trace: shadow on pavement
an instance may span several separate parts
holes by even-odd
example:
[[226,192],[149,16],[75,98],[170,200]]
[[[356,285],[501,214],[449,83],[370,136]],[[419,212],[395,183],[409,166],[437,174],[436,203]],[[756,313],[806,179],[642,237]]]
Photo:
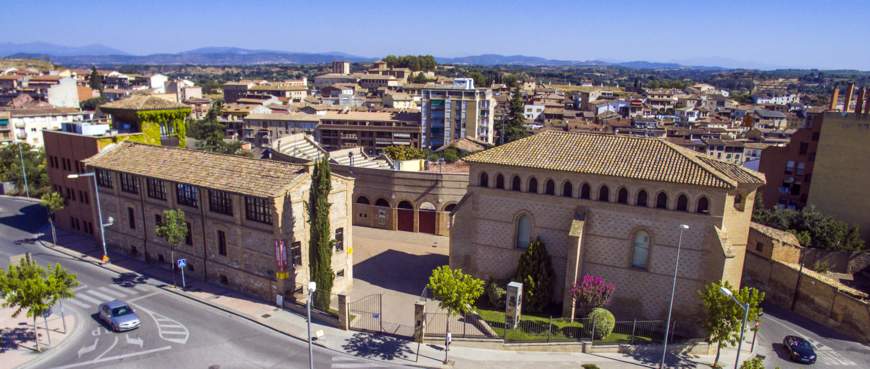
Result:
[[[613,360],[622,361],[627,363],[638,364],[657,368],[661,360],[662,350],[660,346],[656,345],[645,346],[639,345],[629,352],[623,353],[627,360],[624,361],[612,356],[603,356],[592,354],[593,355]],[[693,361],[691,355],[680,353],[681,354],[668,353],[665,359],[666,368],[698,368],[698,364]],[[629,358],[634,361],[628,361]]]
[[394,250],[387,250],[379,254],[371,257],[364,261],[354,265],[354,278],[386,289],[414,295],[418,295],[427,282],[432,270],[441,265],[446,265],[449,261],[448,256],[435,254],[417,255]]
[[34,330],[26,327],[16,327],[16,328],[0,330],[0,353],[4,353],[10,350],[14,350],[20,348],[20,344],[28,341],[32,342],[35,338]]
[[417,353],[409,347],[410,341],[400,338],[387,335],[363,333],[361,332],[355,334],[343,345],[343,349],[348,353],[356,356],[373,359],[386,360],[404,359],[405,360],[413,360]]
[[37,204],[32,204],[19,209],[21,213],[0,218],[0,224],[4,225],[30,233],[38,233],[40,230],[43,224],[47,222],[47,214],[45,208]]

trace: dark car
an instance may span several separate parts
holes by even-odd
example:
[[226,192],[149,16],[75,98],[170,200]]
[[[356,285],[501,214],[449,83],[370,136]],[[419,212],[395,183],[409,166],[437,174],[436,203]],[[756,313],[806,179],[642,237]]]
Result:
[[117,332],[131,330],[137,328],[142,324],[139,318],[128,304],[119,300],[114,300],[100,305],[98,313],[100,319],[110,326],[112,330]]
[[794,336],[786,336],[783,340],[783,344],[789,356],[789,359],[795,362],[811,364],[815,363],[816,359],[816,354],[813,349],[812,344],[802,337]]

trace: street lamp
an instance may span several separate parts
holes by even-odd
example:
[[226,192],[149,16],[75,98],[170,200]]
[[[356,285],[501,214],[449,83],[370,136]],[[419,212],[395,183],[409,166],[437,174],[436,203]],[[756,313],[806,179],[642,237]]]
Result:
[[21,165],[22,174],[25,191],[26,195],[28,198],[30,197],[28,181],[22,149],[22,145],[23,144],[19,143],[18,148]]
[[107,252],[105,237],[105,232],[104,228],[113,224],[113,220],[110,216],[107,223],[103,223],[103,219],[101,211],[101,207],[99,195],[99,187],[97,183],[95,172],[87,172],[89,173],[73,174],[66,175],[68,179],[77,179],[81,177],[92,177],[95,191],[95,197],[98,214],[98,221],[100,228],[100,233],[103,251],[102,262],[107,263],[109,262],[109,258]]
[[742,321],[741,328],[740,339],[738,343],[737,351],[734,368],[737,369],[739,364],[739,360],[740,354],[741,349],[744,338],[745,326],[748,319],[749,309],[749,303],[742,303],[735,297],[731,291],[723,286],[724,287],[720,287],[720,292],[724,295],[731,298],[734,302],[738,304],[744,311],[744,316]]
[[681,245],[684,231],[690,228],[687,224],[681,224],[678,242],[673,279],[672,286],[672,291],[669,304],[668,315],[666,325],[666,329],[664,337],[664,346],[659,369],[664,368],[667,350],[668,340],[672,311],[674,296],[675,298],[675,290],[677,279]]
[[309,350],[309,369],[314,369],[313,354],[312,340],[311,329],[311,310],[312,300],[314,296],[316,289],[316,282],[310,281],[308,285],[307,315],[308,346]]

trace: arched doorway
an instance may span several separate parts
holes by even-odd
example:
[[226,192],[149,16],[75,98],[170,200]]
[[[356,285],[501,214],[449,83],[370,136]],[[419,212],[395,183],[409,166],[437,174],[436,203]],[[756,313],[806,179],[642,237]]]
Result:
[[434,205],[428,202],[425,202],[420,205],[418,215],[419,213],[419,232],[424,233],[436,234],[436,223],[437,213],[436,209]]
[[413,232],[414,230],[414,207],[409,201],[403,201],[398,204],[397,212],[397,216],[398,220],[397,225],[398,230],[402,231]]

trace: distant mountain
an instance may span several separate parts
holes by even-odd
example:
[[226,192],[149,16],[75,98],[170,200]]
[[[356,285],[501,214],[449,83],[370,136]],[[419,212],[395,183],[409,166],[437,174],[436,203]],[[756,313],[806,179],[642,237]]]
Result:
[[732,59],[732,58],[712,56],[713,57],[701,57],[677,60],[672,62],[684,65],[703,66],[714,66],[722,68],[735,69],[757,69],[762,70],[787,69],[790,67],[785,66],[760,63],[749,61]]
[[93,44],[81,46],[65,46],[42,42],[22,43],[7,43],[0,43],[0,57],[3,57],[18,54],[28,54],[56,56],[92,55],[96,56],[113,55],[127,55],[123,51],[99,44]]
[[598,61],[578,61],[566,60],[548,59],[540,57],[520,55],[483,54],[481,55],[458,57],[436,57],[436,61],[443,64],[488,65],[515,65],[538,66],[561,66],[584,65],[605,65],[606,63]]

